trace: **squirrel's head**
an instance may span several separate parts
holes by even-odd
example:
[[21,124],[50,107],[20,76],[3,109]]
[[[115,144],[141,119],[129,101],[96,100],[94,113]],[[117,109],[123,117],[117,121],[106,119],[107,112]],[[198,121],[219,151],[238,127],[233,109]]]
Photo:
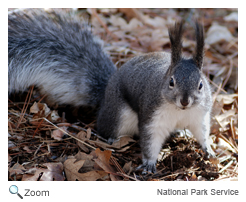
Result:
[[165,97],[171,102],[181,109],[186,109],[190,107],[195,104],[200,103],[204,96],[206,90],[203,84],[206,82],[201,70],[203,65],[204,45],[204,35],[203,26],[196,21],[195,27],[196,39],[196,49],[194,54],[192,58],[186,58],[182,57],[182,45],[183,23],[178,21],[174,26],[169,28],[169,35],[171,46],[171,63],[169,68],[165,77]]

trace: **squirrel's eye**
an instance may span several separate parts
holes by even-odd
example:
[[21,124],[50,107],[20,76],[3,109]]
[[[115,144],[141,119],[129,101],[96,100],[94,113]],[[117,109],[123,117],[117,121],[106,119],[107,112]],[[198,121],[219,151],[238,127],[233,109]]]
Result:
[[201,90],[203,86],[202,80],[199,85],[199,88],[197,89]]
[[169,82],[169,87],[172,88],[174,87],[174,80],[172,76]]

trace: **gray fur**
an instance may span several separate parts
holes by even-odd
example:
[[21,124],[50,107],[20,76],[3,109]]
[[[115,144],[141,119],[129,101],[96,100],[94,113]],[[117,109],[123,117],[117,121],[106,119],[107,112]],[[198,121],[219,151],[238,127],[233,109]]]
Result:
[[52,10],[49,14],[43,10],[39,9],[31,9],[15,13],[9,14],[8,19],[8,77],[9,93],[16,91],[23,91],[31,85],[35,85],[40,89],[41,93],[47,95],[47,100],[50,105],[59,104],[69,104],[75,106],[87,106],[98,107],[104,95],[104,91],[109,78],[117,69],[102,48],[102,42],[97,37],[93,36],[87,23],[80,20],[74,15],[68,15],[58,11]]
[[[201,44],[201,30],[196,32],[198,41],[196,51],[194,58],[183,58],[181,54],[181,49],[182,23],[178,23],[173,27],[169,29],[171,44],[171,54],[162,52],[151,53],[135,57],[123,65],[110,79],[106,88],[105,97],[99,112],[97,123],[99,135],[100,134],[111,141],[123,135],[134,135],[134,133],[138,133],[140,137],[140,143],[142,150],[142,156],[143,164],[139,167],[143,168],[143,173],[150,172],[155,172],[155,166],[157,157],[162,145],[172,132],[178,129],[189,128],[201,145],[204,150],[210,155],[214,155],[208,141],[210,130],[210,115],[212,104],[212,98],[209,84],[201,70],[203,47]],[[132,123],[128,130],[121,130],[121,128],[130,124]],[[173,80],[173,85],[169,84],[171,79]],[[203,28],[199,24],[199,29]]]

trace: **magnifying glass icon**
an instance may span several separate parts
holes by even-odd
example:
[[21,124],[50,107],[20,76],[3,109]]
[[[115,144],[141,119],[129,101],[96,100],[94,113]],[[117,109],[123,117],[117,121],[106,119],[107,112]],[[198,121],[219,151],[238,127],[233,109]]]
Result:
[[22,200],[23,198],[18,192],[18,187],[15,185],[11,185],[9,189],[10,193],[13,194],[17,194]]

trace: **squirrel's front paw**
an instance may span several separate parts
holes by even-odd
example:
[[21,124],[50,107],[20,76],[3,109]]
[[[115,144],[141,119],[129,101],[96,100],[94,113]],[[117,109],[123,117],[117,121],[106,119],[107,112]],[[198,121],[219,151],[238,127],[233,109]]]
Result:
[[205,149],[204,148],[205,155],[208,159],[212,158],[216,158],[216,156],[214,152],[210,146],[208,147]]
[[114,138],[109,138],[107,142],[108,142],[108,144],[112,145],[115,140]]
[[208,148],[205,152],[206,154],[205,155],[205,159],[207,159],[214,164],[218,164],[219,162],[213,150],[211,148],[209,150]]
[[136,170],[138,170],[143,169],[142,174],[155,173],[156,171],[156,164],[154,163],[146,163],[148,162],[144,163],[136,168]]

